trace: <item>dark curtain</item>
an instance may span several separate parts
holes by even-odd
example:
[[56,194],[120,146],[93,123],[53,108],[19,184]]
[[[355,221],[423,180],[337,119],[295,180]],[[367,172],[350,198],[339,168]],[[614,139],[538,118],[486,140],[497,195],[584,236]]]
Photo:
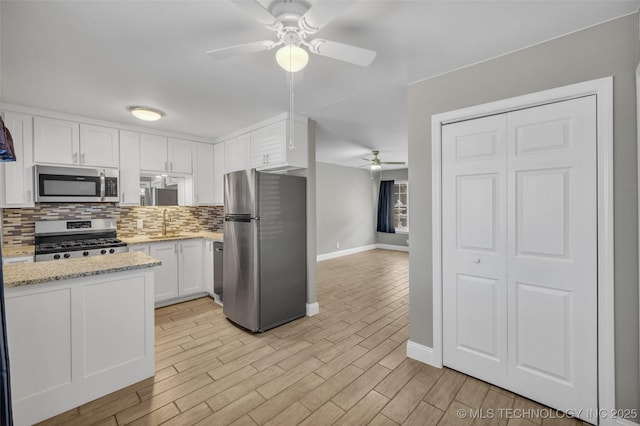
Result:
[[0,419],[0,425],[5,426],[9,426],[13,424],[12,417],[11,394],[10,389],[9,359],[6,330],[4,294],[3,276],[2,269],[2,258],[0,254],[0,325],[1,329],[0,338]]
[[380,189],[378,201],[377,230],[378,232],[395,233],[394,220],[394,204],[393,200],[394,180],[380,181]]

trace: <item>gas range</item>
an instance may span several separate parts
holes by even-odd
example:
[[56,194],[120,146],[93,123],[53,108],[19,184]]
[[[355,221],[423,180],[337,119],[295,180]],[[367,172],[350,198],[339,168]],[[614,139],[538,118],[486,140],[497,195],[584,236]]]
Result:
[[116,222],[112,219],[94,219],[92,220],[45,221],[35,222],[35,261],[43,261],[103,255],[127,252],[127,244],[117,239]]

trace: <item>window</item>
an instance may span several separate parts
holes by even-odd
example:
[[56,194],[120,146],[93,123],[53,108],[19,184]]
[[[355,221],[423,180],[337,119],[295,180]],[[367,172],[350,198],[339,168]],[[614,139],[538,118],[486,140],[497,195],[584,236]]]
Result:
[[408,222],[408,182],[404,181],[399,181],[394,183],[394,221],[395,231],[399,233],[409,233]]

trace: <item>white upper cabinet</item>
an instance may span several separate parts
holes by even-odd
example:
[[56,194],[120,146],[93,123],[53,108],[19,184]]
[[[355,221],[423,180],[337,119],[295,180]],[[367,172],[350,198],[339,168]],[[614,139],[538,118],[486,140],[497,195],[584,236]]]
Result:
[[193,164],[194,186],[194,205],[210,205],[215,204],[214,171],[214,149],[213,145],[205,143],[193,143]]
[[80,124],[80,143],[79,164],[84,165],[98,166],[115,168],[119,168],[119,135],[117,129],[99,126],[84,124]]
[[34,159],[35,163],[105,167],[117,168],[119,164],[119,145],[118,130],[110,128],[84,124],[63,120],[41,117],[34,117]]
[[149,171],[183,173],[188,174],[192,173],[191,141],[146,134],[141,134],[140,147],[141,162],[140,167],[142,170]]
[[259,170],[276,172],[297,169],[303,169],[308,167],[308,119],[304,117],[297,117],[293,120],[284,116],[280,116],[265,122],[259,123],[243,131],[235,132],[240,135],[224,141],[225,159],[225,173],[251,168]]
[[168,142],[167,137],[145,134],[140,134],[140,170],[159,171],[169,171],[169,167],[167,157],[168,154],[167,147]]
[[280,170],[308,168],[308,130],[307,121],[302,122],[297,120],[293,120],[293,127],[291,119],[285,119],[251,132],[252,146],[252,163],[251,167],[260,170]]
[[49,163],[69,165],[79,165],[79,124],[77,123],[64,120],[40,117],[34,117],[34,159],[35,163]]
[[251,135],[248,133],[226,141],[224,142],[225,148],[224,147],[225,163],[225,173],[241,170],[244,170],[250,168],[251,162]]
[[218,143],[213,146],[214,166],[214,204],[222,205],[224,202],[224,185],[225,163],[225,143]]
[[192,173],[192,142],[187,140],[168,138],[168,161],[169,171],[179,173]]
[[251,132],[251,168],[257,168],[271,164],[279,164],[285,162],[285,154],[287,138],[287,120],[284,120]]
[[33,131],[32,116],[28,115],[10,112],[4,113],[4,121],[12,136],[17,160],[14,162],[9,162],[1,163],[0,174],[2,177],[0,185],[1,202],[0,207],[33,207],[34,203],[33,190],[34,190],[33,181],[34,177],[33,172],[33,153],[32,149]]
[[119,184],[120,200],[120,205],[140,205],[140,196],[139,192],[140,184],[140,134],[136,132],[120,130],[120,142],[121,146],[120,155],[120,166],[119,170],[120,176]]

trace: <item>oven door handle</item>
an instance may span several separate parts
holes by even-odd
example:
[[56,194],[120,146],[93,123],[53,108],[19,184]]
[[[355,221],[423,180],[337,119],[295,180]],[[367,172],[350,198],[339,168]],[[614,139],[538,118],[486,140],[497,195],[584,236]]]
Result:
[[104,170],[100,172],[100,197],[101,201],[104,201],[105,199],[105,174]]

